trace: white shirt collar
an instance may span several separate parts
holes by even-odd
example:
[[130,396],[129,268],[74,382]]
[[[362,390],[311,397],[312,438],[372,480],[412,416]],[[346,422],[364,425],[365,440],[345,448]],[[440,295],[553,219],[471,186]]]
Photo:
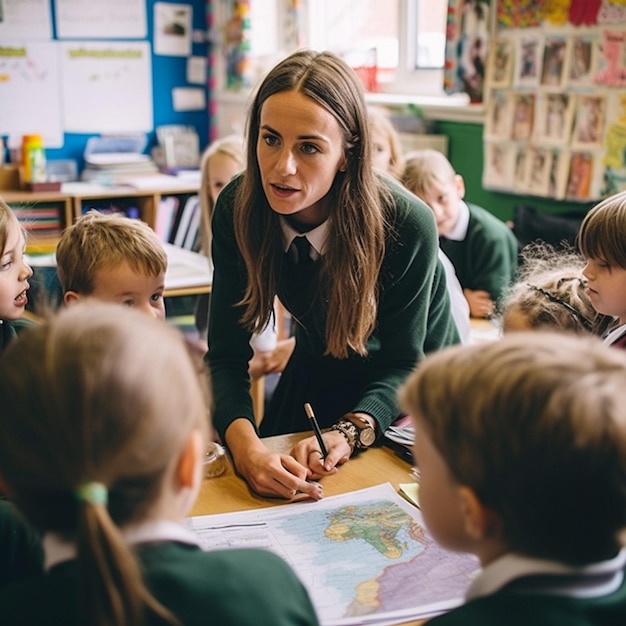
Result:
[[308,240],[313,249],[312,258],[316,258],[323,255],[326,242],[328,238],[328,219],[315,228],[305,233],[300,233],[291,226],[283,216],[280,216],[280,223],[283,235],[283,239],[284,251],[287,252],[295,238],[304,234]]
[[470,213],[468,205],[463,201],[459,201],[459,215],[456,223],[450,233],[442,236],[448,239],[456,241],[463,241],[467,234],[470,217]]
[[575,597],[602,597],[615,591],[623,581],[626,562],[626,548],[623,548],[613,559],[579,567],[570,566],[556,561],[542,560],[511,553],[505,555],[497,559],[484,568],[471,584],[466,593],[466,600],[471,600],[476,598],[493,594],[514,580],[528,576],[545,575],[560,576],[553,586],[543,579],[537,592]]
[[610,345],[617,341],[622,335],[626,334],[626,324],[622,324],[608,333],[604,340],[604,344]]
[[[181,523],[169,521],[151,521],[123,528],[122,533],[128,545],[152,542],[159,542],[168,541],[200,546],[197,536]],[[75,543],[64,539],[57,533],[46,533],[43,538],[43,547],[45,555],[44,567],[46,571],[64,561],[75,559],[77,555]]]

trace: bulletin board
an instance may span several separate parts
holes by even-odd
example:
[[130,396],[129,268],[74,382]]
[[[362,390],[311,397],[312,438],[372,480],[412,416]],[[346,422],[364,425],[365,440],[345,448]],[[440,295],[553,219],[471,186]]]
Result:
[[626,188],[626,7],[621,0],[542,2],[538,0],[498,0],[486,77],[486,117],[484,129],[484,155],[483,186],[488,189],[579,202],[594,201]]
[[155,143],[155,128],[160,125],[175,124],[196,127],[202,148],[208,143],[209,126],[206,68],[208,48],[205,0],[162,2],[151,0],[31,0],[27,3],[12,0],[4,3],[0,31],[0,133],[11,146],[19,145],[23,134],[38,133],[43,136],[48,159],[74,158],[82,168],[83,151],[88,139],[97,135],[145,133],[148,147]]

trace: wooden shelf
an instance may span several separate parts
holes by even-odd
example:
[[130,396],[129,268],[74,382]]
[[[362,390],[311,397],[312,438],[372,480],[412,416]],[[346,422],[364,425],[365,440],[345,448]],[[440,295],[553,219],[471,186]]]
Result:
[[[93,205],[94,208],[105,208],[107,204],[128,207],[132,206],[137,208],[139,217],[154,229],[156,224],[157,209],[162,198],[170,196],[184,197],[197,194],[199,190],[198,185],[163,187],[156,189],[137,189],[129,186],[119,187],[102,187],[91,184],[71,183],[65,190],[50,192],[33,192],[18,190],[0,190],[0,197],[13,208],[24,207],[35,209],[39,206],[54,206],[59,208],[62,228],[67,227]],[[169,264],[165,296],[170,297],[205,293],[211,290],[211,279],[206,258],[187,250],[177,249],[170,244],[166,244],[169,260]],[[29,240],[27,244],[27,253],[32,255],[41,254],[49,254],[54,252],[60,236],[58,232],[40,232],[34,229],[29,232]]]

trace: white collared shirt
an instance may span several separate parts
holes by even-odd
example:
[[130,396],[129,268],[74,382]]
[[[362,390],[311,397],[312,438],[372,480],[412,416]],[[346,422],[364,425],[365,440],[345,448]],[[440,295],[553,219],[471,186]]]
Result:
[[[199,541],[195,534],[181,523],[170,521],[149,521],[122,529],[122,533],[126,541],[130,545],[153,542],[172,542],[183,543],[200,547]],[[64,539],[56,533],[46,533],[43,538],[43,547],[45,555],[44,569],[47,571],[56,565],[62,562],[75,559],[77,555],[76,543]]]
[[463,201],[459,201],[459,214],[457,222],[451,231],[443,236],[444,238],[456,241],[462,241],[466,238],[469,225],[470,215],[469,206]]
[[315,228],[305,233],[300,233],[291,226],[283,216],[280,216],[280,223],[283,235],[284,252],[288,252],[295,238],[299,236],[305,235],[311,247],[311,259],[316,260],[323,255],[325,246],[328,236],[328,222],[327,220]]
[[626,324],[622,324],[608,333],[603,341],[605,344],[610,345],[614,343],[626,333]]
[[552,585],[544,578],[538,588],[532,591],[578,598],[603,597],[615,591],[622,585],[626,560],[626,547],[610,560],[579,567],[570,566],[556,561],[542,560],[511,553],[502,556],[486,566],[471,584],[466,593],[466,601],[493,594],[514,580],[525,577],[550,575],[559,576],[558,580]]

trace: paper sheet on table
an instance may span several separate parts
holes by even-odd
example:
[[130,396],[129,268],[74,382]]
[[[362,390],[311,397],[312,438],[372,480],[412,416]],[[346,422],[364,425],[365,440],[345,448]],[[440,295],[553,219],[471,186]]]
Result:
[[344,626],[360,624],[386,624],[423,618],[451,608],[461,603],[466,589],[480,566],[473,556],[449,552],[438,546],[425,529],[420,511],[400,497],[390,484],[386,484],[326,498],[318,502],[311,501],[234,513],[188,518],[188,525],[198,536],[205,551],[246,546],[273,550],[288,562],[307,588],[323,626]]

